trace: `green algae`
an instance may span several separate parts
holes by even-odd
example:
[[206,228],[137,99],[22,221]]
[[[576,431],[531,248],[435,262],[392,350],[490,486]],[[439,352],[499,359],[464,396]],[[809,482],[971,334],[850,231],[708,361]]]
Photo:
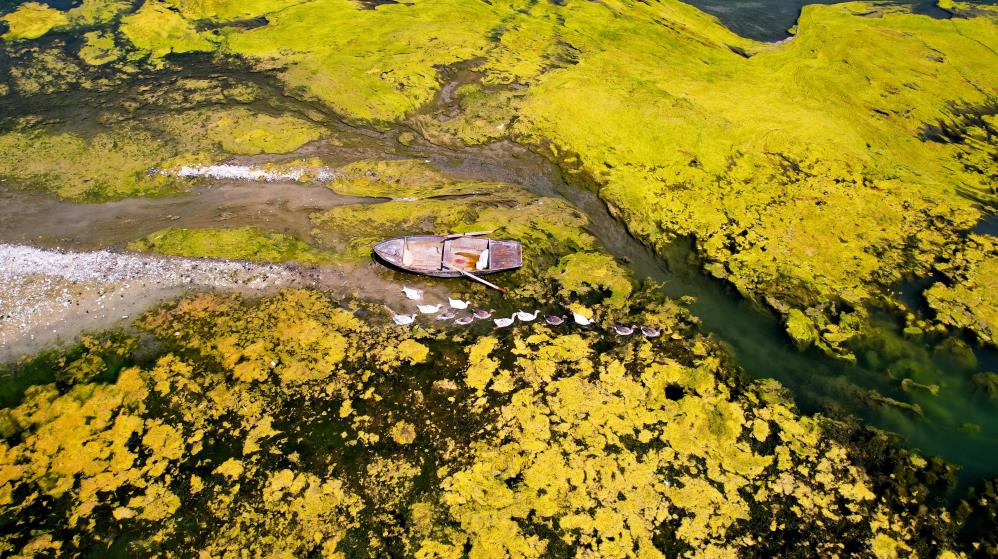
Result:
[[8,26],[8,31],[0,37],[5,40],[10,41],[33,39],[40,37],[53,28],[66,24],[69,20],[64,12],[36,2],[29,2],[21,5],[14,11],[5,15],[2,19]]
[[129,250],[156,252],[163,254],[192,257],[204,257],[237,260],[265,262],[296,262],[306,264],[328,263],[333,259],[331,254],[303,242],[291,236],[275,232],[267,232],[255,227],[187,229],[171,228],[153,233],[128,245]]
[[392,121],[413,112],[431,100],[438,88],[435,67],[474,58],[484,46],[492,11],[486,4],[461,2],[416,2],[399,11],[390,5],[367,11],[349,0],[319,0],[295,5],[268,15],[269,24],[260,28],[230,34],[225,41],[225,50],[254,60],[263,67],[282,67],[281,75],[288,87],[326,103],[346,117],[378,122]]
[[497,189],[496,185],[472,181],[461,181],[450,179],[429,164],[421,160],[364,160],[351,163],[337,169],[337,175],[325,186],[340,194],[353,196],[376,197],[396,199],[420,199],[445,196],[454,196],[486,193]]
[[181,112],[164,116],[158,123],[180,141],[184,150],[190,152],[221,150],[229,154],[256,155],[263,153],[282,154],[292,152],[307,143],[322,138],[324,134],[323,128],[314,123],[290,114],[271,115],[252,111],[245,108],[238,107],[209,111]]
[[167,4],[175,6],[185,18],[192,20],[230,21],[251,19],[283,10],[293,5],[302,3],[301,0],[181,0],[167,0]]
[[550,273],[560,287],[560,294],[567,299],[586,295],[592,292],[604,292],[609,294],[606,303],[611,306],[620,307],[626,305],[632,292],[632,286],[626,271],[611,256],[595,253],[575,253],[564,256]]
[[198,32],[191,23],[186,20],[179,14],[169,9],[167,5],[158,1],[150,1],[144,3],[138,11],[122,18],[120,32],[137,48],[155,59],[174,53],[204,52],[214,50],[216,44],[210,40],[210,36]]
[[926,290],[925,296],[928,303],[936,313],[936,319],[947,325],[970,330],[985,344],[998,345],[998,278],[998,243],[994,237],[982,235],[971,235],[966,247],[949,262],[939,265],[940,270],[949,277],[949,284],[938,283]]
[[78,54],[80,58],[87,64],[93,66],[100,66],[114,61],[120,58],[123,54],[120,48],[117,47],[113,34],[102,32],[95,31],[84,34],[84,43]]
[[85,201],[98,201],[131,196],[151,195],[180,190],[176,181],[166,177],[150,175],[149,170],[161,161],[172,155],[168,147],[144,131],[125,128],[109,133],[100,133],[88,138],[72,133],[48,133],[34,129],[9,132],[0,136],[0,174],[20,181],[27,186],[48,190],[63,198]]
[[[202,110],[181,111],[139,119],[124,118],[117,113],[102,113],[99,118],[107,122],[119,122],[113,131],[84,134],[33,122],[30,118],[19,121],[13,130],[0,134],[0,175],[17,180],[19,186],[46,190],[66,199],[91,202],[138,196],[147,196],[177,193],[190,187],[190,182],[171,177],[169,173],[186,164],[208,164],[222,161],[231,155],[281,154],[290,152],[325,136],[325,130],[321,125],[288,113],[271,114],[253,111],[243,107],[233,107],[210,112]],[[194,88],[191,97],[201,96],[207,102],[215,92],[224,100],[228,97],[238,99],[254,91],[233,89],[224,94],[215,87],[202,87],[198,84],[186,84]],[[118,57],[117,51],[106,52],[100,49],[86,56],[109,57],[88,60],[91,65]],[[54,71],[43,78],[59,81],[59,72]],[[28,93],[30,88],[18,81],[21,92]],[[40,84],[31,81],[31,87],[45,87],[47,81]],[[174,99],[156,99],[164,104]],[[168,173],[156,173],[157,168]]]
[[[145,316],[139,323],[165,345],[140,365],[126,366],[115,379],[95,382],[86,375],[68,386],[44,385],[31,388],[17,405],[0,411],[0,510],[21,519],[2,536],[2,548],[55,547],[67,556],[83,555],[111,542],[129,554],[174,558],[195,547],[212,556],[279,553],[375,555],[382,549],[409,556],[537,556],[586,554],[659,557],[669,548],[687,557],[774,553],[790,544],[831,555],[855,548],[873,554],[892,546],[932,556],[935,549],[963,549],[951,536],[962,521],[928,503],[918,472],[933,472],[927,460],[902,454],[890,476],[858,467],[859,451],[830,437],[822,420],[800,417],[770,384],[746,384],[726,368],[712,344],[700,338],[607,340],[599,331],[562,332],[528,326],[502,337],[484,337],[462,352],[440,337],[415,340],[407,330],[379,324],[389,318],[368,307],[365,320],[351,311],[366,305],[330,299],[313,291],[291,290],[253,302],[207,293],[167,304]],[[93,344],[84,353],[128,355],[135,345]],[[664,310],[657,318],[674,332],[687,327]],[[883,478],[913,493],[873,492]]]

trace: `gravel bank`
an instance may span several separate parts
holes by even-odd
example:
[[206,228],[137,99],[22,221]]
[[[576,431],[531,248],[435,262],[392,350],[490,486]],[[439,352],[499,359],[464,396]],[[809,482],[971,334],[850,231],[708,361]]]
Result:
[[271,265],[120,253],[105,250],[90,252],[73,252],[40,249],[21,245],[0,244],[0,360],[7,361],[51,343],[74,338],[83,331],[108,327],[121,323],[157,302],[195,288],[257,291],[294,285],[312,284],[314,279],[292,266]]

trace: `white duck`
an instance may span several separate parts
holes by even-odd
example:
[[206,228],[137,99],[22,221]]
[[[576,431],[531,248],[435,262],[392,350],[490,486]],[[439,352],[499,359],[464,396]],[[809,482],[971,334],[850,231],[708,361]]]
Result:
[[455,309],[462,310],[468,308],[469,304],[468,302],[458,299],[448,298],[448,302],[450,307]]
[[395,324],[400,325],[411,325],[415,320],[417,314],[405,315],[398,315],[393,313],[393,320]]
[[418,310],[423,314],[433,314],[439,311],[442,305],[440,303],[435,305],[417,305]]
[[407,287],[403,285],[402,290],[406,297],[411,300],[420,300],[422,297],[422,290]]
[[493,320],[497,328],[504,328],[509,326],[513,324],[516,320],[516,315],[514,312],[514,315],[508,318],[498,318]]
[[518,320],[525,322],[529,322],[535,320],[539,314],[539,310],[535,310],[533,314],[528,313],[522,310],[518,310],[514,315]]
[[572,315],[575,323],[583,326],[587,326],[592,324],[592,320],[578,313],[573,311]]

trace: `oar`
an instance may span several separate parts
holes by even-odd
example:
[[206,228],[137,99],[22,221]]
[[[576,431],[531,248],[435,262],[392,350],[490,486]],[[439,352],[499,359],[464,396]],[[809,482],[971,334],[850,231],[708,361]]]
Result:
[[486,235],[491,233],[495,230],[491,230],[487,231],[473,232],[466,233],[452,234],[444,236],[441,242],[455,238],[464,237],[469,237]]
[[443,267],[448,269],[457,271],[463,275],[473,280],[483,284],[498,291],[503,294],[508,294],[508,290],[491,283],[464,270],[460,268],[452,266],[446,263],[442,263]]

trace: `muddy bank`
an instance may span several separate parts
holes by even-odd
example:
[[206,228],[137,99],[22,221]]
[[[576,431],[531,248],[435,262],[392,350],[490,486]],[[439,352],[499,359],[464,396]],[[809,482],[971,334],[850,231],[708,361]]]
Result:
[[366,203],[368,199],[339,195],[325,188],[296,185],[286,182],[218,181],[181,196],[157,198],[133,198],[100,204],[80,204],[58,200],[50,195],[18,190],[0,191],[0,241],[83,250],[105,248],[134,240],[166,227],[233,227],[250,224],[309,238],[309,213],[349,204]]

